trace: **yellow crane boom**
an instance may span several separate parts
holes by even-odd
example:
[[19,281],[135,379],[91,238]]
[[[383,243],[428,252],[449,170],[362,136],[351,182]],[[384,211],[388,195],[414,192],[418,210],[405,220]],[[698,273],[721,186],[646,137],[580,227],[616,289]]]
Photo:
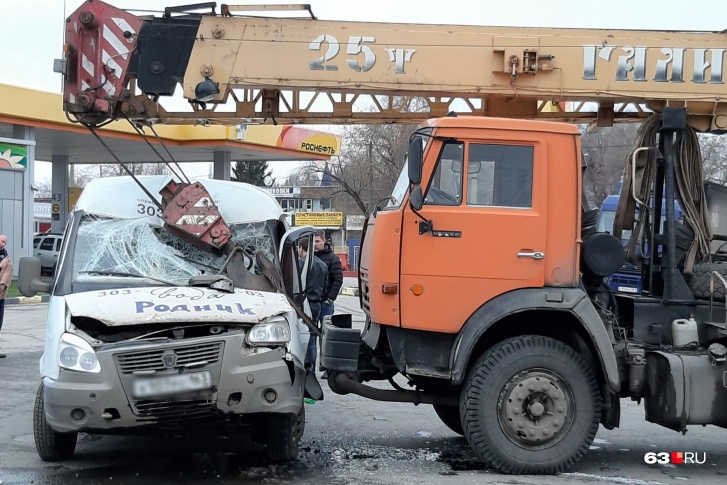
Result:
[[[691,124],[701,130],[727,130],[727,86],[724,81],[727,33],[496,27],[349,22],[241,16],[249,9],[223,5],[223,15],[169,15],[153,19],[137,19],[139,31],[118,33],[128,51],[129,71],[110,73],[121,81],[112,95],[100,88],[91,93],[108,101],[108,116],[129,115],[170,122],[209,120],[230,124],[245,120],[265,120],[283,123],[364,123],[413,122],[452,111],[488,116],[592,122],[605,127],[617,120],[640,119],[667,106],[686,107]],[[102,44],[105,30],[114,29],[114,21],[102,21],[102,17],[116,18],[125,13],[95,0],[83,4],[68,20],[66,52],[83,52],[85,40],[96,38]],[[104,78],[88,79],[83,88],[80,74],[69,84],[68,69],[83,72],[83,63],[76,53],[76,63],[68,56],[66,92],[67,111],[82,116],[95,101],[82,107],[77,99],[95,83],[103,85]],[[161,78],[181,82],[185,98],[193,102],[193,110],[168,112],[159,106],[158,96],[171,93],[155,88]],[[95,23],[82,24],[84,12],[94,13]],[[143,95],[133,96],[134,82]],[[418,111],[410,109],[415,98]]]

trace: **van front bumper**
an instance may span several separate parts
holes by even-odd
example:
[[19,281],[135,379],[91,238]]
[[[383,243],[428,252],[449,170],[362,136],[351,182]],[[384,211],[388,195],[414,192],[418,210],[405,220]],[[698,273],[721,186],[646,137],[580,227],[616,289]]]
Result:
[[[194,423],[200,419],[259,413],[298,414],[303,404],[303,389],[305,374],[302,363],[289,357],[284,348],[268,349],[252,349],[245,347],[243,339],[239,337],[217,340],[225,345],[221,357],[217,362],[195,368],[189,372],[210,371],[212,376],[212,388],[173,396],[140,399],[133,396],[134,379],[149,378],[149,373],[135,373],[119,365],[119,356],[143,352],[150,353],[191,346],[189,340],[173,344],[134,346],[121,346],[96,352],[102,371],[97,374],[61,370],[58,380],[43,378],[45,411],[47,422],[57,432],[77,431],[103,433],[130,431],[134,428],[172,425],[176,427]],[[156,375],[172,375],[179,372],[173,370]]]

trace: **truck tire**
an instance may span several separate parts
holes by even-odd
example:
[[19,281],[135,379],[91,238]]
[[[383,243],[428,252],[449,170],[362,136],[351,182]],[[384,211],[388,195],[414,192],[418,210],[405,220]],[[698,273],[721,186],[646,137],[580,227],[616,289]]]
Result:
[[49,462],[65,460],[71,458],[74,453],[77,441],[77,432],[66,433],[62,433],[54,431],[47,422],[44,407],[44,393],[43,384],[41,383],[37,392],[34,406],[33,419],[33,428],[35,445],[40,458],[44,461]]
[[464,435],[464,432],[461,419],[459,407],[455,406],[447,406],[434,404],[433,407],[436,413],[443,423],[452,431],[460,435]]
[[[727,263],[721,262],[715,262],[711,263],[696,263],[693,268],[693,273],[689,281],[689,286],[697,299],[709,300],[711,295],[710,292],[710,280],[712,272],[715,271],[721,274],[727,281]],[[722,302],[725,301],[725,288],[720,279],[715,276],[714,283],[715,289],[714,296],[714,300]]]
[[272,414],[268,417],[267,428],[267,444],[268,458],[274,462],[288,462],[297,459],[299,451],[299,443],[304,433],[305,425],[305,408],[303,405],[298,415],[286,414]]
[[563,471],[578,461],[589,448],[598,429],[601,409],[598,385],[593,372],[585,360],[570,347],[555,339],[531,335],[509,339],[486,351],[472,367],[463,388],[460,403],[460,411],[466,439],[479,457],[498,472],[512,474],[555,474]]

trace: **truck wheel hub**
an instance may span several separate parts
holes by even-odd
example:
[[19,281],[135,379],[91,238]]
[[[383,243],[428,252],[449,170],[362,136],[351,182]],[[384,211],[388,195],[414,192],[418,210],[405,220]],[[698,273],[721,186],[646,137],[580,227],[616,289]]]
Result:
[[501,429],[510,441],[526,449],[540,449],[552,446],[565,436],[573,421],[573,400],[571,390],[561,377],[551,371],[543,369],[531,369],[522,372],[510,379],[501,391],[498,406],[498,418]]

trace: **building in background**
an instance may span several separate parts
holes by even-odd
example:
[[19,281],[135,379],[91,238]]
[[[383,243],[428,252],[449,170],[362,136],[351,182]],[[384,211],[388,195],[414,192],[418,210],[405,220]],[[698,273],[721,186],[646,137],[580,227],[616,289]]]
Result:
[[[28,254],[30,250],[32,231],[32,201],[33,164],[35,149],[35,143],[32,131],[22,126],[4,126],[0,122],[0,233],[7,236],[7,251],[17,262],[23,254]],[[19,264],[13,264],[13,276],[17,275]]]
[[[344,213],[336,207],[336,195],[340,192],[340,188],[329,184],[316,186],[286,186],[264,187],[268,192],[275,197],[288,217],[288,222],[293,226],[312,226],[325,231],[327,240],[341,260],[344,271],[355,271],[359,244],[349,244],[349,239],[360,240],[360,230],[363,224],[363,216]],[[352,216],[361,218],[360,224],[355,224],[352,230],[347,229],[349,218]]]
[[346,245],[348,249],[350,271],[354,272],[358,272],[358,265],[360,254],[361,239],[364,225],[366,219],[364,215],[355,215],[347,215],[345,219],[346,239]]
[[33,223],[33,234],[39,234],[46,233],[51,230],[52,212],[52,203],[50,198],[35,198],[34,202]]

